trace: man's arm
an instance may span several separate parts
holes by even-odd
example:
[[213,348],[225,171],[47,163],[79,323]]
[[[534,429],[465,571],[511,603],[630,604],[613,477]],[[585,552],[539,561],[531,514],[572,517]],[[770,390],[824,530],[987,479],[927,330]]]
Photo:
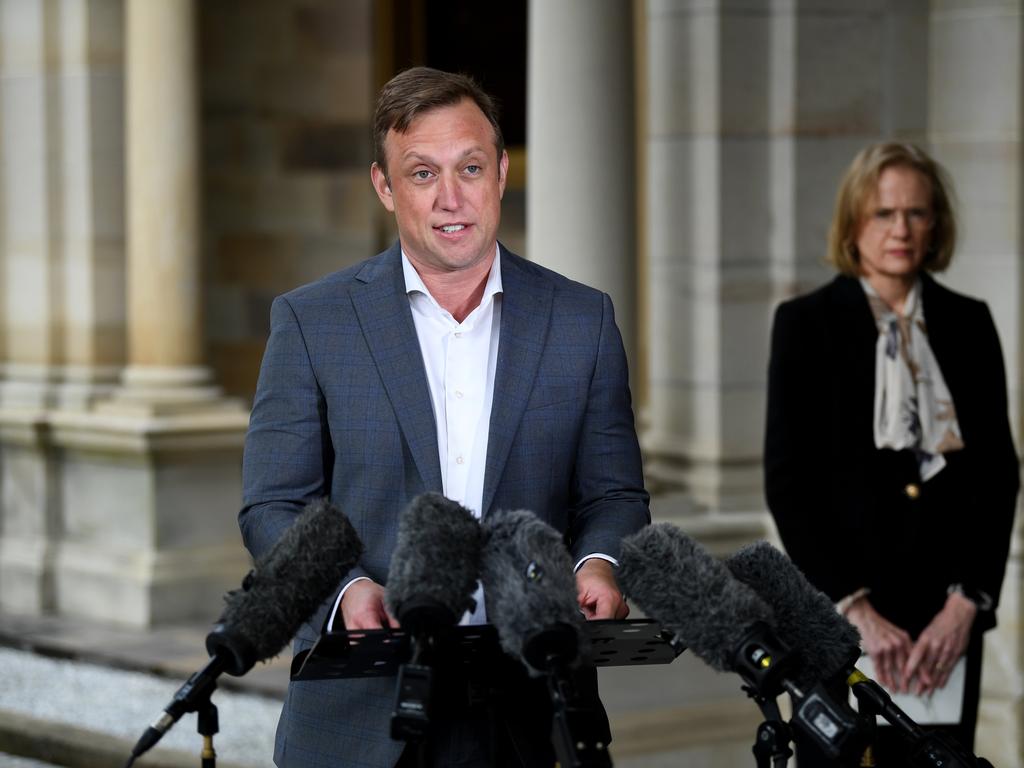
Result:
[[624,618],[628,610],[615,581],[613,563],[603,558],[618,558],[622,539],[650,522],[649,496],[644,488],[641,460],[629,390],[627,361],[609,297],[603,294],[600,332],[595,369],[588,392],[587,406],[578,443],[573,481],[574,510],[570,520],[569,539],[574,559],[585,559],[576,572],[579,603],[588,619]]
[[[302,329],[294,310],[286,297],[277,297],[271,308],[271,332],[263,358],[245,446],[243,465],[243,506],[239,514],[239,524],[245,545],[254,558],[259,558],[272,547],[310,500],[330,495],[330,473],[335,459],[326,422],[326,406],[313,367]],[[349,573],[346,583],[366,574],[358,564]]]

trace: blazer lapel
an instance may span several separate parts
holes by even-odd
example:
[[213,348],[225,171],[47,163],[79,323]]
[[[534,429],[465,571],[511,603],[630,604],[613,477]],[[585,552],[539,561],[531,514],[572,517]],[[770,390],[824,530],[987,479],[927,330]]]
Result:
[[553,285],[538,274],[532,274],[524,269],[518,258],[502,247],[501,254],[502,283],[503,289],[499,346],[489,433],[481,513],[486,515],[491,506],[513,442],[536,379],[549,328],[554,294]]
[[359,274],[351,292],[352,300],[365,339],[376,365],[384,387],[426,489],[440,492],[442,485],[438,453],[436,428],[429,389],[403,277],[400,246],[396,244],[379,259],[367,265]]

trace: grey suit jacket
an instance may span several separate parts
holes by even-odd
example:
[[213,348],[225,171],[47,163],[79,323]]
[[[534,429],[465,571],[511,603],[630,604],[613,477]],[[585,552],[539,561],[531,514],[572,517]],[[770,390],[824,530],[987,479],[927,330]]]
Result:
[[[397,244],[377,257],[276,298],[271,311],[271,332],[263,360],[246,443],[243,474],[244,499],[239,518],[245,544],[256,558],[268,550],[310,500],[328,495],[349,517],[367,549],[360,563],[345,580],[364,575],[385,584],[400,512],[416,494],[442,488],[435,426],[428,386],[402,273],[400,249]],[[496,508],[530,509],[562,532],[575,559],[596,551],[617,556],[622,538],[650,521],[628,388],[626,360],[608,296],[519,258],[501,247],[503,290],[499,350],[484,481],[483,515]],[[278,730],[275,759],[279,766],[393,766],[404,745],[388,735],[393,679],[291,683]],[[297,633],[294,650],[308,648],[316,641],[333,597]]]

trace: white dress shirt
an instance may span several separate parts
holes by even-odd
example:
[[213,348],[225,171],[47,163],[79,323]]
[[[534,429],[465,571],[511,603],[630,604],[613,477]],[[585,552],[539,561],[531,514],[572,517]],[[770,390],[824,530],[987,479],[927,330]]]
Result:
[[[405,285],[426,373],[436,427],[443,495],[469,509],[479,519],[481,515],[483,488],[500,329],[502,283],[500,268],[500,249],[496,246],[496,253],[480,304],[460,323],[433,298],[403,250],[402,263]],[[464,615],[459,623],[486,623],[482,588],[479,583],[474,597],[477,609]],[[349,582],[340,593],[328,624],[328,632],[332,629],[340,602],[349,585],[367,577],[359,577]]]
[[[428,382],[436,426],[443,495],[467,508],[479,519],[481,515],[484,478],[499,340],[502,290],[500,267],[500,251],[497,251],[479,305],[460,323],[433,298],[404,253],[402,259],[405,281]],[[464,615],[460,623],[486,623],[482,588],[479,583],[475,595],[476,609]]]

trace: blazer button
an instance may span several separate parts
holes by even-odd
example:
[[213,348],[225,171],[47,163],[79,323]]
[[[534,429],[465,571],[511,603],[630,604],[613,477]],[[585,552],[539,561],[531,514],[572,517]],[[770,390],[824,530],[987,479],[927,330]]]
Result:
[[921,492],[919,484],[914,483],[908,483],[904,489],[904,493],[909,500],[917,500],[919,497]]

